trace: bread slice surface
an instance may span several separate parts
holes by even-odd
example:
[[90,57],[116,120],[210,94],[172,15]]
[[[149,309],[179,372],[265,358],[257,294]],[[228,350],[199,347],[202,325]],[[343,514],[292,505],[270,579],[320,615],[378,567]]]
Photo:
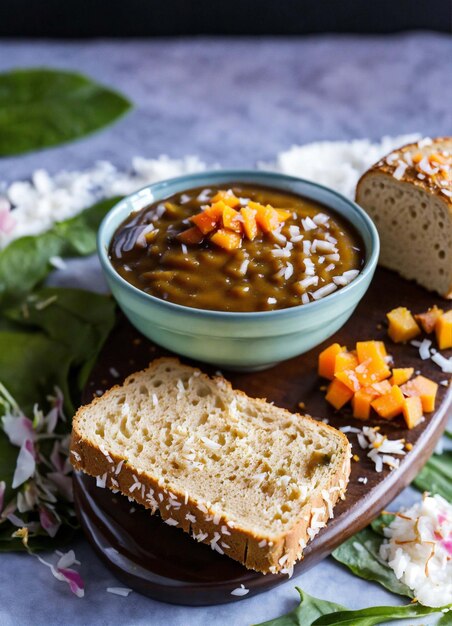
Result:
[[[388,155],[364,174],[357,185],[356,200],[373,219],[379,232],[381,241],[380,264],[397,271],[405,278],[414,280],[428,289],[436,292],[448,299],[452,298],[452,137],[436,139],[426,143],[410,144]],[[412,161],[421,158],[419,163]]]
[[176,359],[157,359],[146,369],[129,376],[122,386],[117,386],[78,411],[74,418],[71,448],[71,460],[75,468],[98,478],[98,484],[117,490],[160,515],[167,523],[188,532],[196,539],[256,570],[264,573],[290,569],[294,562],[301,557],[303,548],[332,515],[335,502],[345,491],[350,471],[350,444],[342,433],[320,422],[287,411],[233,389],[224,378],[210,379],[198,370],[181,364]]

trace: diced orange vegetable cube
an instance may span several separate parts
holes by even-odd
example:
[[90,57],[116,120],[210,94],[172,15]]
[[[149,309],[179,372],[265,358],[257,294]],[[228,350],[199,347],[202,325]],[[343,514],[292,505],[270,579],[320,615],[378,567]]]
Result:
[[351,400],[354,394],[351,390],[340,381],[335,378],[330,384],[327,391],[325,398],[334,408],[338,409],[342,408],[345,404]]
[[402,385],[410,379],[414,372],[414,368],[394,368],[392,371],[392,375],[390,381],[391,385]]
[[387,380],[383,380],[383,381],[372,383],[371,388],[375,391],[380,395],[384,395],[390,393],[392,385]]
[[403,408],[403,415],[406,423],[409,429],[413,428],[421,421],[423,417],[423,413],[422,402],[420,398],[416,396],[405,398]]
[[233,208],[226,206],[223,211],[222,217],[223,225],[226,228],[234,231],[240,233],[242,232],[241,214]]
[[420,323],[425,333],[429,334],[435,330],[435,326],[438,319],[444,312],[435,305],[427,311],[423,313],[414,315],[415,320]]
[[353,370],[358,366],[358,361],[356,357],[352,352],[343,351],[336,354],[334,374],[336,375],[339,372],[345,370]]
[[220,247],[228,251],[236,249],[241,247],[242,241],[241,236],[237,233],[224,229],[218,229],[211,237],[211,241]]
[[371,405],[381,418],[391,420],[403,411],[404,401],[404,396],[399,386],[394,385],[391,388],[390,392],[372,401]]
[[338,343],[334,343],[328,347],[319,354],[318,363],[318,374],[322,377],[331,380],[334,378],[335,364],[336,356],[344,350]]
[[383,342],[375,341],[365,341],[363,342],[357,342],[356,347],[358,360],[361,367],[357,368],[357,375],[361,376],[362,384],[368,384],[382,380],[390,376],[390,370],[385,360],[386,350]]
[[255,217],[256,215],[256,211],[249,207],[242,207],[240,211],[243,219],[243,227],[245,234],[250,241],[254,240],[257,235],[258,229]]
[[211,202],[214,203],[221,201],[228,206],[234,208],[240,206],[240,201],[232,192],[228,191],[224,191],[220,190],[212,199]]
[[265,206],[258,203],[253,202],[249,202],[248,206],[253,209],[256,210],[256,214],[255,218],[258,225],[264,232],[271,232],[277,229],[280,223],[278,214],[274,208],[269,205]]
[[220,220],[220,216],[218,217],[211,215],[206,210],[202,212],[191,217],[190,219],[204,235],[209,233],[215,230]]
[[452,347],[452,309],[439,317],[436,323],[435,329],[438,346],[440,350],[446,349]]
[[435,406],[435,402],[438,384],[427,378],[420,375],[402,385],[401,389],[405,396],[412,397],[420,397],[422,404],[422,408],[424,412],[430,412],[434,410]]
[[183,243],[191,245],[198,244],[203,240],[204,236],[202,232],[195,226],[182,232],[177,235],[177,239]]
[[339,380],[355,393],[362,387],[356,375],[355,371],[351,369],[346,369],[348,370],[344,370],[338,371],[335,375],[335,379]]
[[396,343],[406,342],[417,336],[421,331],[410,311],[404,307],[399,307],[386,314],[389,321],[388,336]]
[[293,212],[283,209],[275,209],[278,216],[280,222],[284,222],[291,217],[292,213]]
[[213,203],[212,205],[208,206],[204,209],[204,213],[208,215],[217,220],[219,223],[221,219],[225,208],[227,206],[224,202],[220,200],[220,201]]
[[379,395],[376,391],[370,387],[363,387],[356,392],[353,397],[352,402],[353,412],[353,416],[358,419],[362,419],[367,420],[370,416],[371,406],[371,402]]

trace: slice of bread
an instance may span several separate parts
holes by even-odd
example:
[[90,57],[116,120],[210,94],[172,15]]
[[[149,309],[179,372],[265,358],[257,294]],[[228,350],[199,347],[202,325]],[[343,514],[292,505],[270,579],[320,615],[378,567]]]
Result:
[[117,490],[160,515],[167,524],[178,527],[221,554],[226,554],[249,568],[265,573],[291,570],[293,563],[301,557],[304,546],[333,515],[333,506],[346,489],[350,470],[350,444],[342,433],[320,422],[278,408],[261,399],[253,399],[234,389],[224,378],[211,379],[198,370],[181,364],[175,359],[162,358],[155,361],[146,369],[128,377],[122,386],[114,387],[90,404],[79,409],[73,421],[71,460],[75,469],[97,477],[98,485]]
[[380,265],[397,271],[405,278],[415,280],[429,290],[436,291],[445,298],[452,298],[452,137],[429,140],[422,140],[416,144],[409,144],[385,157],[362,176],[357,185],[356,202],[365,209],[374,221],[380,234],[381,244]]

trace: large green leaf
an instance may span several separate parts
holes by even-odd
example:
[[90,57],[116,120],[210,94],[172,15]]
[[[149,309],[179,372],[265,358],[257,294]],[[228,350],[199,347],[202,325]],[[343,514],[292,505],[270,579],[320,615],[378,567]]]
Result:
[[14,155],[56,145],[79,138],[98,130],[114,121],[125,113],[131,106],[130,102],[120,94],[97,83],[85,76],[73,72],[40,68],[14,70],[0,75],[0,156]]
[[349,568],[353,573],[362,578],[380,583],[383,586],[394,593],[413,598],[413,592],[403,583],[397,579],[393,570],[386,564],[382,560],[379,556],[379,549],[383,539],[382,535],[374,531],[371,527],[367,527],[350,538],[338,547],[332,554],[335,559]]
[[120,198],[114,197],[97,203],[73,218],[57,223],[48,231],[42,234],[34,236],[28,236],[15,240],[0,252],[0,308],[10,305],[28,293],[37,285],[42,282],[53,268],[49,260],[54,256],[75,256],[93,254],[96,249],[96,234],[100,223],[108,211]]
[[[256,626],[372,626],[386,623],[391,620],[401,620],[438,613],[441,609],[412,604],[401,606],[383,606],[367,608],[356,610],[348,610],[338,604],[313,597],[297,588],[300,595],[300,603],[294,610],[278,618],[262,623]],[[440,621],[441,626],[445,626],[449,623],[447,612]]]
[[344,610],[343,606],[329,601],[321,600],[310,595],[296,587],[300,595],[300,603],[294,610],[282,616],[255,626],[310,626],[315,623],[319,617]]
[[414,480],[413,485],[421,491],[426,491],[431,493],[440,495],[450,502],[452,502],[452,451],[446,451],[441,454],[433,454],[432,456]]

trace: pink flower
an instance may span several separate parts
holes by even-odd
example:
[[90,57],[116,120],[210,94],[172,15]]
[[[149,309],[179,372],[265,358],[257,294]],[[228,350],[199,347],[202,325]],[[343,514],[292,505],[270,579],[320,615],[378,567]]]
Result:
[[24,444],[26,440],[34,441],[36,438],[36,434],[33,428],[33,425],[30,419],[22,415],[16,416],[10,413],[2,417],[3,429],[9,440],[14,445],[20,447]]
[[22,445],[17,459],[16,466],[13,478],[12,488],[15,489],[25,482],[27,480],[34,474],[36,467],[35,451],[32,441],[26,440]]
[[0,231],[7,234],[11,232],[14,228],[16,224],[16,220],[14,218],[11,213],[11,207],[8,201],[4,198],[0,198]]
[[36,556],[40,562],[49,567],[53,575],[57,580],[65,582],[69,585],[70,590],[78,597],[84,597],[84,581],[78,572],[70,568],[72,564],[81,564],[76,560],[74,552],[71,550],[66,553],[55,552],[60,557],[56,565],[44,560],[43,558],[36,554]]
[[39,517],[42,528],[46,531],[49,536],[53,538],[57,533],[61,525],[61,523],[54,514],[46,507],[43,506],[39,508]]

